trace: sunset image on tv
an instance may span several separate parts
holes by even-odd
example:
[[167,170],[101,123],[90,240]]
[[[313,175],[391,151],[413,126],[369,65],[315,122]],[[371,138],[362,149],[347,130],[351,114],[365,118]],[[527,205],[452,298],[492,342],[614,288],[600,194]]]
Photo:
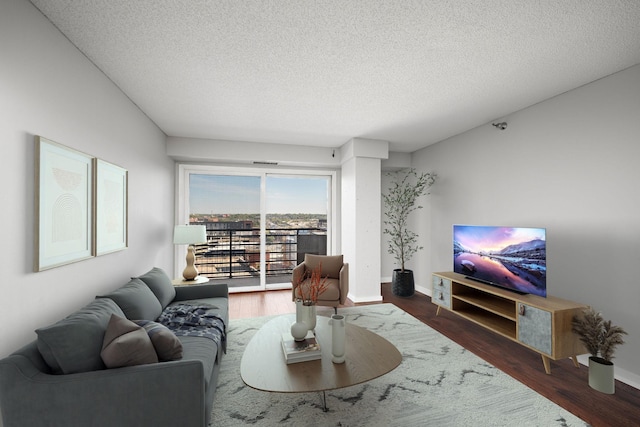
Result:
[[454,271],[476,280],[509,289],[517,292],[537,295],[546,297],[546,230],[541,228],[507,227],[454,225],[453,235],[454,247]]

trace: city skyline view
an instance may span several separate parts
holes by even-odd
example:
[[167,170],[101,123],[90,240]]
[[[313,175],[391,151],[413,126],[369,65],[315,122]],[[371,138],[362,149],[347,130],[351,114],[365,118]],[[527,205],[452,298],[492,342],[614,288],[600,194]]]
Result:
[[[190,174],[189,191],[190,214],[220,215],[229,214],[256,214],[260,212],[260,206],[261,176],[256,176],[197,174]],[[266,210],[267,214],[289,214],[300,213],[326,215],[328,211],[328,203],[330,176],[283,176],[267,175],[265,184],[266,192],[265,198]]]

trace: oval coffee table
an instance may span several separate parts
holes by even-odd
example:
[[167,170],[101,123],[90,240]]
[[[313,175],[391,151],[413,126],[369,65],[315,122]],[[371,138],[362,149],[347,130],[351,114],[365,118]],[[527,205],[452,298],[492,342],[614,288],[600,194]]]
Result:
[[402,356],[395,346],[382,337],[364,328],[346,323],[346,351],[345,362],[341,364],[334,364],[331,359],[331,329],[328,324],[329,318],[318,316],[315,332],[321,347],[322,357],[318,360],[287,364],[284,358],[281,342],[282,334],[289,331],[291,325],[295,320],[295,315],[283,315],[270,320],[259,329],[246,347],[241,360],[241,376],[246,385],[255,389],[270,392],[297,393],[310,392],[323,392],[323,402],[326,411],[326,391],[351,386],[374,379],[395,369],[402,362]]

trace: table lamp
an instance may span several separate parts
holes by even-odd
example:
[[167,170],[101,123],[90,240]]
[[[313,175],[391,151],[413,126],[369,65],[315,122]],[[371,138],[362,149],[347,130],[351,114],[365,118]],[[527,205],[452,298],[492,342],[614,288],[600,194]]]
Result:
[[187,250],[186,261],[186,266],[183,272],[183,276],[185,280],[193,280],[200,274],[194,264],[195,258],[195,251],[194,244],[207,243],[206,225],[176,225],[174,229],[174,245],[180,245],[184,244],[189,245]]

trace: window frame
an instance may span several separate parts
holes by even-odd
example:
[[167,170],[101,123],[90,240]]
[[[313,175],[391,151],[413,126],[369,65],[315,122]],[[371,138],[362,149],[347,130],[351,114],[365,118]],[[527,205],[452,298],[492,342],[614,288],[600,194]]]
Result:
[[[309,169],[274,167],[256,167],[221,165],[182,163],[177,163],[175,224],[187,224],[189,220],[189,183],[191,174],[233,175],[242,176],[259,176],[261,180],[260,214],[261,220],[260,231],[261,265],[260,286],[240,287],[230,287],[229,292],[241,292],[291,288],[291,283],[284,283],[266,286],[264,263],[265,259],[266,229],[266,208],[265,191],[267,175],[284,176],[325,176],[330,178],[327,219],[327,254],[333,254],[338,253],[339,220],[338,215],[338,171],[330,169]],[[177,245],[174,249],[174,276],[184,268],[184,252]]]

